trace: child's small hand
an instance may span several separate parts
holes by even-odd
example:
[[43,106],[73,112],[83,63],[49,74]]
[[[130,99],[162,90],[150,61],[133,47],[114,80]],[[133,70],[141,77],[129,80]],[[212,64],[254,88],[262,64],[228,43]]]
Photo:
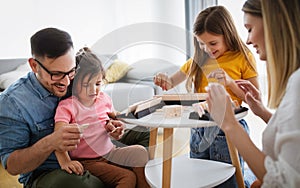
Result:
[[110,136],[117,140],[118,140],[122,137],[124,129],[124,125],[121,121],[115,120],[109,120],[105,126],[106,129]]
[[115,130],[115,128],[113,124],[112,125],[111,120],[108,120],[105,126],[105,128],[107,132],[111,132]]
[[172,88],[172,85],[171,80],[166,73],[159,73],[157,74],[156,74],[153,80],[155,85],[159,86],[164,90],[166,91]]
[[223,69],[219,68],[220,69],[217,69],[209,73],[207,77],[209,78],[213,78],[217,80],[218,82],[219,83],[225,86],[229,86],[230,84],[234,83],[234,81]]
[[74,173],[78,175],[83,175],[84,169],[82,165],[79,161],[71,160],[73,161],[69,161],[62,165],[61,164],[61,168],[71,174]]

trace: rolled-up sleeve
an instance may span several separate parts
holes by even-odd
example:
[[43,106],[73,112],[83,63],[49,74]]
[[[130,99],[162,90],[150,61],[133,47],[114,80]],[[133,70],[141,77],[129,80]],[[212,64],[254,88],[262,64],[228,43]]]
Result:
[[[27,147],[28,147],[30,139],[28,138],[30,137],[29,128],[25,122],[22,116],[22,114],[20,110],[16,104],[15,101],[8,97],[2,95],[0,110],[0,150],[1,162],[4,168],[8,167],[7,166],[7,160],[11,152],[16,151],[14,150],[21,149]],[[15,113],[10,113],[13,112]]]

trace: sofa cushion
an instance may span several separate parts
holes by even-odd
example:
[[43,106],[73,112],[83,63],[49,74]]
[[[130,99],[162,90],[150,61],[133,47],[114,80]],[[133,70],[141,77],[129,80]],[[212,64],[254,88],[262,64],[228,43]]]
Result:
[[128,108],[128,106],[134,103],[152,98],[154,95],[154,90],[151,86],[147,85],[140,84],[126,83],[116,82],[118,83],[114,83],[108,84],[103,86],[102,90],[106,93],[112,98],[114,107],[117,111],[122,111]]

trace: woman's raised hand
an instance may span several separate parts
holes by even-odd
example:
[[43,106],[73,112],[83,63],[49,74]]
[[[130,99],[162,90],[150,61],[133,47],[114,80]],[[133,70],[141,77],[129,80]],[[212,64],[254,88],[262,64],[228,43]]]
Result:
[[245,80],[237,80],[235,81],[239,88],[240,88],[244,91],[245,95],[245,101],[249,106],[253,113],[261,118],[267,123],[272,115],[272,113],[268,111],[268,110],[264,105],[261,98],[261,94],[259,90],[249,81]]
[[245,101],[249,106],[253,112],[254,114],[259,115],[261,110],[265,108],[263,105],[260,92],[250,81],[244,80],[237,80],[235,81],[239,88],[242,89],[245,94]]
[[209,105],[210,114],[213,119],[222,130],[226,129],[231,127],[225,127],[231,125],[230,121],[236,121],[235,118],[232,105],[231,100],[229,95],[225,89],[224,86],[218,83],[210,83],[208,87],[207,88],[208,95],[207,99],[208,107]]

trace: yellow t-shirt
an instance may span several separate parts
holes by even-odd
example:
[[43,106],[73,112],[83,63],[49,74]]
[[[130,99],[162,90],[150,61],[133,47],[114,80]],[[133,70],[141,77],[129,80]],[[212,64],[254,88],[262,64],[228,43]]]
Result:
[[[196,88],[197,92],[201,93],[206,92],[205,88],[208,84],[208,82],[214,81],[209,79],[208,80],[207,75],[214,70],[221,68],[234,80],[243,79],[248,79],[257,76],[257,72],[251,68],[250,64],[247,61],[241,52],[237,52],[227,51],[221,56],[216,59],[211,60],[201,67],[203,71],[204,74],[201,79],[201,83],[200,88]],[[191,66],[193,60],[191,57],[180,69],[181,71],[187,75]],[[229,88],[230,87],[226,87],[227,92],[229,93],[232,99],[233,100],[237,100],[240,104],[242,103],[242,99],[238,98]],[[249,59],[254,62],[253,63],[255,66],[255,61],[251,53],[249,53]]]

